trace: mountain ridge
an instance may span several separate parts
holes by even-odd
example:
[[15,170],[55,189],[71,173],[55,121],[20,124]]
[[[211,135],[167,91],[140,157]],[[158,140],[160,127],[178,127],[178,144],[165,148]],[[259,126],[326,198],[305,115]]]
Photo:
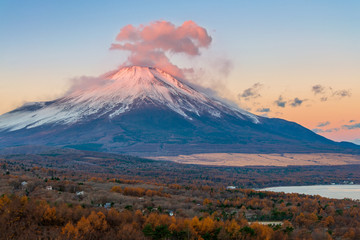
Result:
[[337,152],[359,152],[357,146],[333,142],[305,128],[298,124],[281,119],[260,117],[236,107],[231,106],[196,90],[184,82],[159,69],[148,67],[131,66],[122,68],[118,71],[104,75],[97,85],[76,89],[61,98],[51,101],[25,104],[21,107],[0,116],[0,148],[23,145],[39,145],[69,147],[90,150],[121,153],[128,153],[145,156],[169,155],[214,152],[246,152],[250,153],[303,152]]

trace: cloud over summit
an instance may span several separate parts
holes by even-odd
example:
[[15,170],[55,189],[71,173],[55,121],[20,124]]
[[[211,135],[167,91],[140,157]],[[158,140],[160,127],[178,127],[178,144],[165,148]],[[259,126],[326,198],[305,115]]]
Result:
[[158,67],[176,76],[180,77],[184,77],[184,69],[181,69],[172,63],[166,54],[168,53],[175,54],[183,54],[189,56],[195,56],[200,55],[200,49],[209,47],[212,41],[212,39],[205,28],[201,27],[192,21],[186,21],[180,26],[176,26],[172,23],[167,21],[156,21],[148,24],[135,27],[132,25],[128,25],[122,28],[116,38],[116,43],[113,43],[110,48],[112,50],[122,50],[129,51],[130,54],[127,60],[127,64],[134,65]]

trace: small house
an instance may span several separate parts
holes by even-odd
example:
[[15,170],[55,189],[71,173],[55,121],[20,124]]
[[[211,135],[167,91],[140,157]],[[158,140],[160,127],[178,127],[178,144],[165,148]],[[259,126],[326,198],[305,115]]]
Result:
[[84,195],[84,191],[80,191],[76,192],[77,197],[78,196],[80,196]]

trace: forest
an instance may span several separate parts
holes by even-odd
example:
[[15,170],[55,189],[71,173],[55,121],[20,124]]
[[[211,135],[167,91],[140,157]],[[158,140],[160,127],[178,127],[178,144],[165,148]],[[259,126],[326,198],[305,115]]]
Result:
[[360,214],[359,201],[348,199],[339,200],[307,195],[255,191],[260,187],[284,185],[328,184],[334,182],[348,181],[359,182],[358,176],[359,166],[275,167],[257,167],[241,168],[186,165],[163,161],[155,161],[128,156],[79,151],[66,151],[27,155],[4,155],[0,157],[0,239],[360,239]]

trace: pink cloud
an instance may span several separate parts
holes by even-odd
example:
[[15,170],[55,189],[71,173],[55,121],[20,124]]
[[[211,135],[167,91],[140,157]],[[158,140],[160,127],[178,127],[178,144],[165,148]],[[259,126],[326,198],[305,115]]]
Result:
[[184,77],[184,69],[181,69],[172,63],[166,54],[168,53],[177,54],[184,54],[188,56],[195,56],[200,55],[200,48],[206,48],[210,45],[212,38],[208,34],[205,28],[198,26],[194,21],[186,21],[180,26],[176,26],[170,22],[164,21],[158,21],[136,27],[129,25],[122,28],[116,38],[117,43],[113,43],[110,48],[112,50],[123,50],[131,52],[125,64],[157,67],[179,77]]

